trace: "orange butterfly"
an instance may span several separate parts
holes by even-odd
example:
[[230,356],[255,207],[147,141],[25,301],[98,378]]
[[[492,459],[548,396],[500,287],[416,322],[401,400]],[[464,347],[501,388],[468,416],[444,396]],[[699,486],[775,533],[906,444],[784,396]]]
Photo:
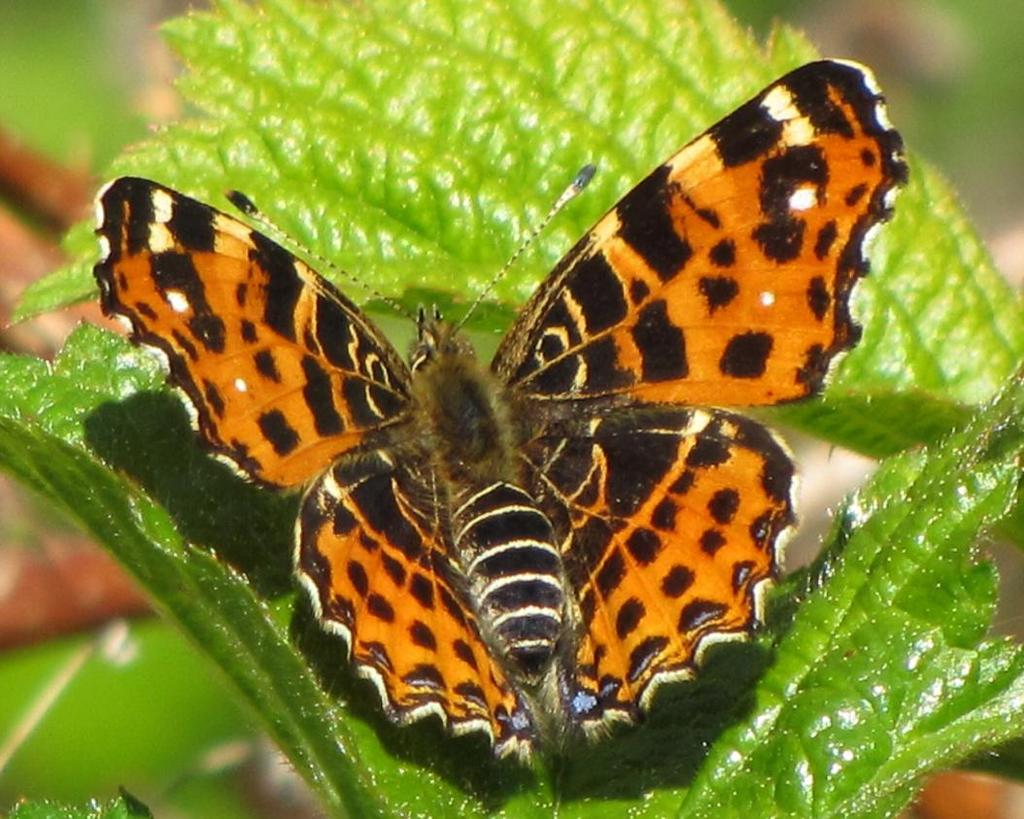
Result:
[[104,258],[95,266],[105,311],[129,320],[133,339],[165,353],[171,377],[193,403],[203,439],[247,476],[283,488],[308,483],[297,527],[296,568],[324,628],[343,636],[357,672],[375,683],[388,716],[401,723],[435,713],[456,733],[477,729],[490,735],[498,755],[530,753],[546,725],[570,725],[592,734],[608,720],[632,720],[664,681],[690,677],[709,644],[746,635],[762,616],[760,598],[775,569],[782,538],[793,525],[791,460],[774,436],[752,420],[716,407],[764,405],[804,398],[819,389],[834,357],[858,338],[848,310],[851,288],[866,269],[865,236],[890,214],[892,193],[907,177],[899,136],[888,123],[879,91],[866,68],[823,60],[782,77],[654,170],[579,241],[531,298],[486,369],[449,322],[422,315],[409,365],[351,301],[289,252],[236,219],[149,180],[118,178],[99,195]]

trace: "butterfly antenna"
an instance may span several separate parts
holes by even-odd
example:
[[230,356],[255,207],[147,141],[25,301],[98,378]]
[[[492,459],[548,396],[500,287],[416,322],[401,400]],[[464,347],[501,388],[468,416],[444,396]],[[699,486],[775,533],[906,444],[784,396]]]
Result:
[[547,213],[535,227],[529,232],[509,258],[482,290],[458,323],[456,329],[461,329],[511,267],[512,267],[527,248],[548,225],[561,209],[584,190],[598,170],[594,164],[587,164],[579,170],[569,185],[555,201]]
[[263,213],[249,197],[237,190],[230,190],[225,193],[226,198],[242,213],[258,224],[261,228],[282,238],[295,247],[303,255],[314,262],[322,269],[331,270],[361,289],[373,299],[382,301],[401,315],[413,320],[413,316],[395,300],[368,285],[357,277],[343,269],[321,255],[312,251],[300,243],[276,225],[267,215]]

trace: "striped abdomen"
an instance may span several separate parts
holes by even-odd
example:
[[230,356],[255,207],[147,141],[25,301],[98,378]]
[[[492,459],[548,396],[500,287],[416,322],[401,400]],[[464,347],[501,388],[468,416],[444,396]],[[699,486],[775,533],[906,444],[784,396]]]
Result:
[[508,483],[499,482],[471,495],[453,514],[453,527],[456,547],[472,593],[480,611],[509,656],[526,675],[535,675],[544,670],[553,653],[562,628],[565,605],[562,564],[550,522],[524,491]]

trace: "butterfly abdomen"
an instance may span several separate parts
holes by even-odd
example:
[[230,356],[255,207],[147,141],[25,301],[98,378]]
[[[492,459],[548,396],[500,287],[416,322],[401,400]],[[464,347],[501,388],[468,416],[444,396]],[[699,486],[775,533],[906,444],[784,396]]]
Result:
[[456,509],[453,516],[454,539],[473,596],[492,633],[517,668],[530,678],[546,669],[563,629],[565,598],[562,563],[550,522],[527,493],[510,483],[499,481],[471,494]]

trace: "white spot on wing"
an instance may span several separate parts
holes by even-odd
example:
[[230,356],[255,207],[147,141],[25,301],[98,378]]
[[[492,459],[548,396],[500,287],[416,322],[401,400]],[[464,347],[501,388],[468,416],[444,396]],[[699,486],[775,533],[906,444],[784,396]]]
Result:
[[190,308],[190,304],[184,293],[178,290],[172,289],[165,291],[165,299],[173,311],[179,313],[187,312]]
[[760,105],[772,119],[778,122],[785,122],[799,117],[800,113],[793,103],[793,97],[790,91],[783,85],[776,85],[767,92]]
[[155,223],[166,224],[172,218],[174,204],[171,195],[166,191],[162,189],[154,189],[152,193],[152,203]]
[[794,211],[802,211],[807,210],[815,206],[818,202],[816,190],[812,187],[805,186],[799,188],[792,193],[789,199],[789,208]]
[[759,300],[762,306],[766,307],[770,307],[774,305],[776,300],[776,297],[774,293],[770,291],[762,291],[759,296]]
[[175,240],[169,228],[163,223],[155,222],[149,225],[149,238],[148,242],[150,250],[154,253],[161,253],[175,249]]
[[241,393],[247,392],[248,386],[246,381],[240,377],[239,377],[234,380],[234,386],[236,390]]
[[784,144],[791,146],[804,145],[811,144],[815,138],[815,131],[810,121],[806,118],[802,116],[787,122],[784,127],[782,140]]

